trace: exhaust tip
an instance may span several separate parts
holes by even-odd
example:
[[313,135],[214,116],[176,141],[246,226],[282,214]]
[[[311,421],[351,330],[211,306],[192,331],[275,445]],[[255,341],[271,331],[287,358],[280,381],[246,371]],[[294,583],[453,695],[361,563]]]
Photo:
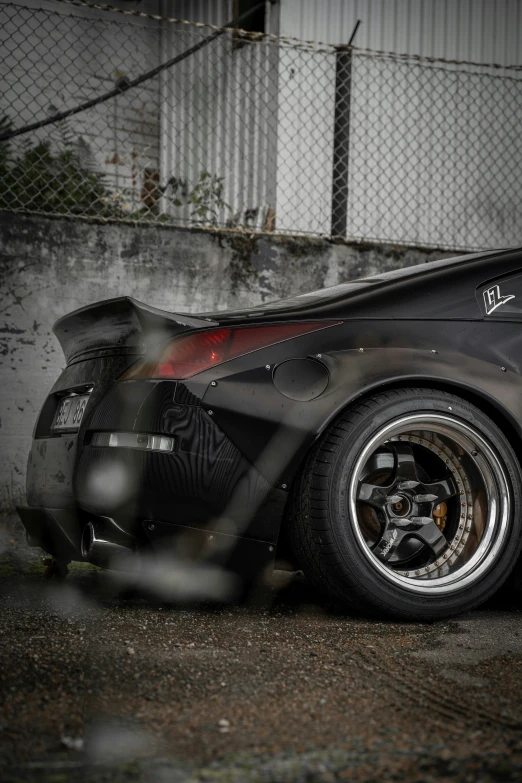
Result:
[[111,525],[90,521],[85,526],[82,532],[81,541],[81,549],[82,557],[87,561],[102,568],[110,568],[112,563],[125,557],[131,554],[133,550],[132,538],[125,539],[125,543],[120,543],[114,540],[114,538],[121,538],[121,531],[116,525],[112,531],[109,526]]
[[81,541],[81,552],[83,557],[88,560],[90,556],[95,539],[94,527],[91,521],[85,525],[85,526],[82,532]]

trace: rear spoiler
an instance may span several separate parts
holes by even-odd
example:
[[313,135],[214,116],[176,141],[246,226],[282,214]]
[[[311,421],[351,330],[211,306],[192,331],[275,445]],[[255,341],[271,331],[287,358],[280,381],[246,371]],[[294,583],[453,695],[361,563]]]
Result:
[[217,321],[207,318],[198,318],[188,315],[171,313],[154,308],[129,297],[120,297],[99,302],[79,309],[57,320],[53,327],[53,331],[59,341],[68,364],[88,353],[116,349],[127,349],[129,353],[143,354],[176,335],[196,329],[209,328],[219,325]]

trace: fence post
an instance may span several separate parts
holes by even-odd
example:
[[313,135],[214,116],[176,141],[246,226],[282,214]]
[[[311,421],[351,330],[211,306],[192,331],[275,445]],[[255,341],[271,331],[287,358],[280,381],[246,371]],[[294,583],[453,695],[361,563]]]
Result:
[[331,234],[334,237],[346,237],[347,233],[349,155],[352,55],[352,43],[360,23],[358,19],[347,45],[336,46],[336,69],[333,158],[332,203]]

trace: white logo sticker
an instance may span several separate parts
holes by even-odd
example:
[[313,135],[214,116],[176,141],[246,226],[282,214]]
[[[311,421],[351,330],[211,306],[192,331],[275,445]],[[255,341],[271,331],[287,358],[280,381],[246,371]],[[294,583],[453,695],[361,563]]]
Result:
[[490,314],[499,307],[515,297],[515,295],[508,295],[502,296],[500,293],[499,285],[496,285],[484,291],[483,295],[485,304],[486,314]]
[[394,529],[386,545],[382,551],[382,556],[385,557],[388,553],[396,540],[398,532],[397,529]]

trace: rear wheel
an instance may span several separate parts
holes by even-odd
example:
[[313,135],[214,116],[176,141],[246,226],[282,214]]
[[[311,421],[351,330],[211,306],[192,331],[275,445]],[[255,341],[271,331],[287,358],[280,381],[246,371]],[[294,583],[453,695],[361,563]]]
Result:
[[469,610],[484,601],[497,590],[512,570],[522,545],[520,515],[521,483],[519,467],[509,443],[495,424],[475,406],[445,392],[423,389],[397,389],[373,396],[357,404],[331,425],[314,449],[295,488],[290,525],[291,543],[305,572],[336,599],[365,612],[407,619],[433,620]]

